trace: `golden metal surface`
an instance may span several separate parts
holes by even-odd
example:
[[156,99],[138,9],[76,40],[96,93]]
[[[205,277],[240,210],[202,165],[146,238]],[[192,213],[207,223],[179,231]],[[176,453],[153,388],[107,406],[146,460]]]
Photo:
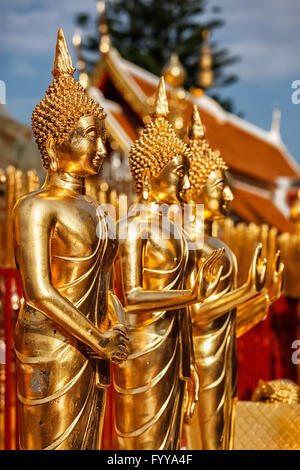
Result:
[[[192,363],[191,325],[186,307],[192,303],[199,302],[212,293],[219,281],[220,273],[216,267],[223,251],[213,251],[211,256],[202,264],[190,288],[184,287],[189,271],[188,261],[189,255],[188,240],[181,226],[167,218],[162,214],[161,208],[180,203],[182,191],[188,188],[189,150],[177,137],[174,129],[166,120],[168,109],[163,79],[161,79],[157,93],[152,120],[145,128],[138,141],[134,143],[130,153],[131,170],[136,182],[138,197],[136,209],[126,218],[119,221],[120,246],[116,269],[130,339],[128,360],[115,368],[114,381],[116,404],[116,431],[120,449],[178,449],[180,444],[183,413],[190,417],[197,397],[198,377]],[[121,233],[126,227],[127,235],[122,237]]]
[[[204,233],[204,246],[199,245],[199,250],[196,251],[197,256],[209,256],[212,250],[221,247],[226,251],[222,263],[223,268],[221,278],[215,293],[201,304],[196,304],[189,307],[193,325],[193,338],[195,358],[200,382],[199,400],[196,406],[193,418],[185,427],[188,449],[207,449],[212,450],[231,449],[233,444],[234,412],[237,388],[237,369],[236,336],[238,327],[246,331],[265,315],[267,297],[268,303],[272,302],[268,295],[268,291],[264,289],[266,274],[266,260],[261,257],[262,244],[256,248],[251,262],[247,280],[240,288],[237,284],[238,269],[235,255],[231,249],[221,240],[212,236],[212,222],[225,217],[233,197],[226,175],[226,165],[219,155],[213,153],[204,139],[204,134],[197,108],[193,110],[190,148],[192,152],[190,175],[191,187],[186,193],[186,201],[191,204],[203,204],[205,224]],[[277,285],[280,292],[283,266],[279,262],[279,255],[275,261],[274,288],[270,297],[277,297]],[[189,237],[196,242],[201,239],[201,229],[197,224],[198,217],[191,221],[188,231]],[[253,312],[254,302],[258,302],[257,312]]]
[[123,308],[109,288],[111,281],[111,269],[118,247],[117,242],[111,235],[113,228],[111,222],[101,208],[98,202],[85,194],[85,177],[99,172],[103,160],[105,156],[103,110],[87,96],[82,87],[76,83],[73,77],[74,70],[61,28],[58,35],[53,75],[54,79],[44,98],[33,112],[33,131],[42,153],[44,165],[48,170],[46,181],[41,189],[19,199],[14,209],[13,228],[16,263],[20,274],[24,296],[16,327],[15,344],[17,363],[18,395],[20,422],[20,445],[22,449],[100,449],[106,389],[109,384],[109,361],[121,362],[127,358],[127,343],[126,330],[121,324],[123,320]]
[[300,450],[300,404],[274,403],[266,403],[242,401],[238,401],[236,409],[236,417],[234,447],[235,450]]
[[24,194],[39,188],[39,179],[35,170],[31,170],[24,174],[21,170],[10,165],[4,170],[0,168],[0,250],[0,267],[12,268],[15,267],[15,262],[14,258],[12,232],[12,213],[14,205],[19,197]]
[[284,284],[282,287],[282,294],[296,299],[300,297],[300,279],[298,266],[300,262],[300,238],[298,230],[300,218],[297,218],[297,206],[300,202],[296,200],[294,205],[291,210],[291,219],[294,224],[294,233],[278,233],[277,228],[268,226],[264,224],[262,225],[240,223],[234,224],[233,220],[228,218],[214,222],[214,228],[216,236],[224,241],[233,251],[237,258],[239,267],[238,278],[238,285],[244,283],[248,275],[248,268],[254,248],[258,243],[262,243],[263,249],[263,256],[266,256],[268,260],[267,279],[267,287],[273,282],[272,278],[274,273],[273,266],[277,251],[280,250],[280,257],[285,267],[284,274]]

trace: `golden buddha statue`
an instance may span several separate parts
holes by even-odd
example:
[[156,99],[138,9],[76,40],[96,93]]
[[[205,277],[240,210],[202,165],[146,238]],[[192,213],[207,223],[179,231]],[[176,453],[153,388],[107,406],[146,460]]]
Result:
[[163,210],[174,204],[179,204],[182,191],[189,186],[188,176],[190,152],[187,146],[178,138],[172,125],[167,121],[168,107],[163,78],[160,79],[152,120],[145,127],[140,137],[132,146],[129,158],[138,196],[137,204],[127,217],[119,221],[119,254],[116,265],[121,299],[125,309],[126,324],[130,340],[128,361],[114,367],[114,379],[116,410],[116,432],[120,449],[132,450],[161,449],[179,449],[184,410],[189,416],[197,396],[197,375],[192,363],[191,338],[191,327],[186,307],[191,303],[200,302],[215,289],[220,276],[218,262],[223,252],[215,250],[201,267],[193,285],[188,289],[184,289],[188,255],[187,240],[181,227],[164,215]]
[[266,403],[275,403],[300,404],[300,387],[294,382],[290,380],[284,379],[278,379],[274,380],[266,381],[259,379],[257,387],[253,392],[251,399],[251,401]]
[[[189,308],[193,326],[193,340],[196,365],[200,383],[199,400],[195,407],[194,416],[185,427],[185,431],[188,448],[212,450],[231,449],[233,444],[234,411],[237,389],[237,367],[236,338],[264,318],[271,303],[279,297],[281,292],[283,264],[279,262],[279,253],[275,256],[271,286],[265,288],[266,270],[266,260],[261,258],[261,244],[256,249],[251,264],[247,281],[242,287],[237,288],[237,263],[234,253],[224,242],[212,236],[212,221],[225,217],[233,199],[226,172],[227,166],[221,157],[212,151],[204,137],[204,131],[196,105],[193,112],[189,146],[192,154],[189,176],[191,187],[186,193],[185,200],[197,208],[199,204],[204,206],[204,245],[202,242],[201,229],[197,224],[197,217],[192,220],[187,230],[189,236],[196,244],[199,238],[199,246],[194,252],[199,259],[209,256],[212,250],[223,247],[225,254],[222,260],[223,269],[220,281],[214,293],[201,304],[193,304]],[[192,282],[196,274],[190,276]]]
[[105,140],[104,112],[100,106],[90,99],[82,87],[73,78],[74,70],[62,30],[59,28],[53,74],[54,79],[41,102],[37,105],[32,115],[33,132],[42,155],[44,167],[49,171],[42,189],[21,197],[14,208],[14,242],[16,263],[21,277],[24,299],[16,325],[15,346],[17,365],[18,399],[20,422],[20,448],[36,450],[100,449],[106,390],[109,383],[110,362],[119,363],[126,360],[128,351],[126,329],[122,324],[124,318],[121,304],[110,290],[111,270],[118,246],[112,234],[114,228],[98,202],[85,194],[85,176],[98,174],[106,153]]

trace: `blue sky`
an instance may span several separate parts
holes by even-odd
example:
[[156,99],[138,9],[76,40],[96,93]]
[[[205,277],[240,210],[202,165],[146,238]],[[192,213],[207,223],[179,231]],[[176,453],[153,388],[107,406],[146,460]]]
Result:
[[[292,82],[300,79],[300,0],[208,0],[208,6],[219,6],[223,9],[220,15],[225,21],[225,26],[214,32],[213,37],[219,44],[228,48],[231,54],[240,56],[243,60],[229,68],[240,77],[238,83],[223,89],[220,95],[233,98],[237,109],[243,111],[245,119],[267,130],[270,128],[273,107],[278,105],[282,113],[281,132],[283,140],[292,154],[300,163],[300,106],[292,103]],[[19,121],[30,124],[31,112],[35,105],[43,96],[51,80],[57,30],[59,26],[63,28],[75,63],[75,55],[70,42],[75,29],[74,20],[76,13],[87,11],[96,15],[95,0],[0,0],[1,13],[0,18],[0,79],[6,82],[6,106],[11,115]],[[208,7],[207,17],[213,17]]]

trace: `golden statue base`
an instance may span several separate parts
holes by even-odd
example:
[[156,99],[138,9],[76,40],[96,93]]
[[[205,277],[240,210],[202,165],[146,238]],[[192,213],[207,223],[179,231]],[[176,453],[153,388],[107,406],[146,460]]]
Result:
[[264,403],[245,401],[238,401],[236,409],[235,437],[234,444],[234,450],[300,450],[300,404],[274,403]]

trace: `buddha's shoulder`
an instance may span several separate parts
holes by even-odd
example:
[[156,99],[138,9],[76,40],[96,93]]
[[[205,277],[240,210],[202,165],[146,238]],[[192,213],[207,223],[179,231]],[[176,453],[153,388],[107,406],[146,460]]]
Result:
[[[69,212],[74,205],[69,203],[74,202],[58,195],[53,194],[49,190],[42,189],[29,193],[19,198],[14,207],[13,213],[13,217],[31,218],[36,221],[54,217],[59,219],[61,214]],[[78,201],[75,205],[78,206]]]
[[40,208],[46,210],[47,202],[47,201],[44,196],[44,192],[42,189],[27,194],[20,197],[16,203],[14,207],[14,214],[16,214],[26,212],[30,212],[34,210],[36,210]]
[[130,231],[131,232],[142,232],[146,230],[148,230],[154,225],[152,225],[150,220],[146,217],[141,214],[135,215],[137,214],[131,215],[129,212],[129,214],[125,216],[118,220],[117,224],[120,230],[124,230],[126,229]]

